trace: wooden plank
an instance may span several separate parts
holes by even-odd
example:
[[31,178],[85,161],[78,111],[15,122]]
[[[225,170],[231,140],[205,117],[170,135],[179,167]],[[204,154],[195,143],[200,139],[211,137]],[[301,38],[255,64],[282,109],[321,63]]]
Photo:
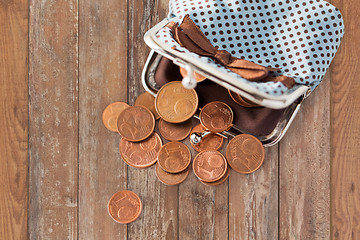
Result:
[[232,171],[230,175],[229,188],[229,239],[278,239],[278,145],[265,149],[266,156],[262,167],[254,173],[247,175],[245,175]]
[[341,10],[345,24],[345,34],[339,50],[332,64],[331,73],[331,120],[332,124],[331,129],[331,158],[332,162],[331,167],[331,184],[332,234],[333,239],[360,239],[360,168],[360,150],[359,146],[360,140],[360,98],[359,94],[360,84],[357,73],[360,69],[359,61],[360,49],[358,42],[360,35],[356,21],[359,15],[360,2],[355,0],[348,1],[340,0],[333,0],[332,3]]
[[29,197],[30,201],[29,210],[29,239],[77,239],[78,183],[78,41],[78,6],[75,0],[64,1],[48,0],[30,1],[29,50],[29,82],[30,94],[29,153],[30,174]]
[[111,196],[116,192],[126,189],[127,183],[127,170],[126,165],[121,159],[119,151],[119,134],[107,130],[102,122],[102,112],[110,103],[118,101],[126,101],[127,89],[127,36],[126,32],[127,26],[127,1],[110,0],[106,1],[91,1],[81,0],[79,4],[79,26],[80,30],[79,41],[79,134],[80,141],[79,150],[79,239],[127,239],[127,227],[112,220],[107,211],[107,204]]
[[[179,186],[179,239],[184,239],[188,240],[197,239],[228,239],[228,214],[229,210],[228,208],[229,204],[228,197],[228,180],[219,186],[209,186],[202,184],[191,170],[191,171],[187,180]],[[197,153],[190,146],[189,140],[185,141],[191,150],[193,160]],[[200,124],[196,120],[193,125]],[[225,150],[224,148],[220,151],[224,154]]]
[[[147,169],[136,169],[128,166],[128,189],[138,193],[143,203],[143,211],[138,220],[128,225],[128,239],[177,239],[178,233],[177,215],[178,215],[178,186],[167,186],[158,181],[155,172],[154,166]],[[128,102],[132,105],[139,94],[144,91],[141,82],[141,73],[150,49],[144,42],[143,37],[146,31],[166,16],[168,1],[166,0],[153,1],[147,0],[129,0],[128,25]]]
[[328,74],[321,84],[310,97],[306,99],[298,115],[294,121],[287,134],[280,144],[280,217],[280,239],[330,239],[330,80]]
[[28,143],[27,139],[28,135],[28,2],[24,0],[2,2],[0,4],[0,95],[0,133],[2,136],[0,139],[0,229],[0,239],[25,239],[27,235],[27,211],[28,197],[27,193],[28,177],[28,165],[27,161],[28,147]]

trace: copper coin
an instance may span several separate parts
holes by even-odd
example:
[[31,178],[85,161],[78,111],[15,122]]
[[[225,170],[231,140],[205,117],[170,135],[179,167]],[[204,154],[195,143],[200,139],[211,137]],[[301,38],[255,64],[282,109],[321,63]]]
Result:
[[[193,74],[193,76],[197,82],[201,82],[207,79],[206,78],[206,77],[194,71]],[[187,75],[187,71],[184,68],[180,67],[180,73],[184,79]]]
[[111,130],[109,131],[117,132],[117,121],[118,117],[122,111],[129,107],[129,105],[123,102],[114,102],[106,107],[102,115],[103,123],[107,129]]
[[138,195],[131,191],[127,190],[123,190],[116,193],[112,196],[108,203],[108,211],[110,215],[116,222],[124,224],[132,222],[136,220],[139,216],[142,210],[142,203]]
[[247,99],[243,97],[239,94],[231,91],[228,89],[229,94],[232,99],[238,104],[244,107],[260,107],[260,105],[254,103]]
[[198,97],[196,91],[193,89],[185,89],[180,81],[174,81],[168,83],[161,88],[158,92],[157,96],[155,100],[155,106],[157,111],[161,118],[168,122],[173,123],[177,123],[184,122],[189,119],[194,115],[197,110],[198,106]]
[[170,141],[180,141],[186,138],[190,133],[192,128],[192,124],[190,120],[189,120],[185,122],[176,124],[172,123],[169,123],[162,119],[160,119],[158,127],[159,127],[159,131],[162,136],[166,139]]
[[125,109],[119,116],[117,122],[117,128],[119,133],[125,140],[135,142],[141,141],[145,139],[150,136],[154,129],[155,125],[155,119],[152,113],[146,108],[142,106],[133,106]]
[[201,180],[200,180],[203,184],[211,186],[217,186],[225,182],[228,177],[229,177],[230,169],[229,167],[228,167],[224,176],[220,179],[214,182],[205,182]]
[[186,145],[180,142],[168,142],[167,144],[163,145],[158,154],[158,162],[160,167],[165,171],[171,173],[178,173],[184,171],[189,165],[191,161],[191,155],[190,151]]
[[171,173],[165,172],[160,166],[159,168],[159,164],[156,164],[156,175],[159,180],[163,183],[167,185],[176,185],[182,183],[187,177],[190,171],[190,167],[189,167],[185,170],[179,173]]
[[221,132],[226,130],[230,128],[232,124],[233,120],[233,113],[230,107],[226,104],[222,102],[214,101],[216,102],[211,102],[205,105],[201,110],[199,115],[201,124],[207,129],[212,132]]
[[145,93],[140,94],[137,98],[134,105],[136,106],[137,105],[143,106],[150,110],[153,114],[156,120],[158,120],[160,117],[156,111],[155,106],[155,97],[149,93],[147,92],[143,92]]
[[201,181],[208,182],[214,182],[220,179],[225,175],[227,168],[228,168],[227,163],[225,158],[220,152],[211,150],[212,151],[205,151],[201,152],[194,158],[193,163],[193,170],[195,174]]
[[[201,139],[201,141],[198,145],[194,145],[194,144],[190,142],[192,146],[195,150],[199,152],[207,150],[216,150],[220,149],[223,144],[223,137],[213,133],[212,133],[208,135],[207,135]],[[202,133],[203,132],[206,130],[200,123],[199,125],[195,126],[191,132],[191,134],[194,132]]]
[[248,174],[253,172],[260,168],[263,163],[265,157],[265,153],[264,148],[261,142],[255,137],[251,135],[247,134],[241,134],[232,139],[229,143],[226,151],[226,155],[228,162],[232,169],[240,173]]
[[124,161],[129,165],[133,167],[140,168],[146,168],[152,166],[157,160],[157,155],[162,145],[162,142],[160,137],[155,131],[150,137],[143,141],[139,142],[130,142],[122,138],[120,141],[120,153]]

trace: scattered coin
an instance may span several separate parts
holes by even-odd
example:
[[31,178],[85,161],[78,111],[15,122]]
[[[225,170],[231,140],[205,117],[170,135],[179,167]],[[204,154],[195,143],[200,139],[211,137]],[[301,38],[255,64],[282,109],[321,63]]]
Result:
[[[196,151],[200,152],[208,150],[216,150],[220,149],[223,143],[223,137],[213,133],[212,133],[205,136],[201,139],[200,143],[196,145],[194,144],[190,141],[191,145]],[[191,134],[195,132],[200,133],[204,132],[206,129],[200,124],[196,125],[191,132]]]
[[146,108],[142,106],[133,106],[125,109],[119,116],[117,122],[117,128],[119,133],[125,140],[134,142],[138,142],[144,140],[150,136],[154,129],[155,125],[155,119],[152,113]]
[[[206,77],[194,71],[193,74],[193,76],[197,82],[201,82],[207,79],[206,78]],[[187,71],[184,68],[180,67],[180,73],[184,79],[187,75]]]
[[225,182],[228,177],[229,177],[230,169],[229,167],[228,167],[224,176],[220,179],[214,182],[205,182],[201,180],[200,180],[203,184],[211,186],[217,186]]
[[116,222],[124,224],[132,222],[136,220],[139,216],[142,210],[142,203],[138,195],[131,191],[127,190],[123,190],[116,193],[112,196],[108,203],[108,211],[110,215]]
[[160,167],[165,171],[169,173],[178,173],[184,171],[189,165],[191,161],[191,155],[190,151],[186,145],[180,142],[169,142],[164,145],[163,145],[158,154],[158,162]]
[[211,150],[212,151],[205,151],[201,152],[194,158],[193,163],[193,170],[195,174],[201,181],[206,182],[214,182],[222,178],[225,174],[228,166],[227,167],[227,162],[225,158],[220,152]]
[[133,167],[138,168],[146,168],[152,166],[157,160],[157,155],[162,145],[161,138],[155,131],[152,135],[145,140],[140,142],[130,142],[122,138],[120,141],[120,152],[123,159],[127,164]]
[[249,100],[243,97],[239,94],[231,91],[229,90],[228,90],[230,97],[238,104],[244,107],[259,107],[261,106],[257,104],[252,102]]
[[160,117],[156,111],[155,106],[155,97],[149,93],[147,92],[143,92],[145,93],[140,94],[137,98],[134,105],[136,106],[138,105],[143,106],[150,110],[153,114],[156,120],[158,120]]
[[122,111],[129,107],[129,105],[123,102],[114,102],[106,107],[102,115],[103,123],[108,130],[115,132],[117,132],[117,121],[118,117]]
[[247,134],[241,134],[233,138],[229,143],[226,151],[226,155],[228,162],[232,169],[240,173],[247,174],[251,173],[255,171],[260,168],[263,163],[265,155],[264,147],[260,141],[255,137],[251,135]]
[[196,91],[193,89],[185,89],[180,81],[174,81],[168,83],[161,88],[158,92],[157,96],[155,100],[155,107],[157,111],[161,118],[168,122],[173,123],[177,123],[184,122],[192,117],[195,113],[198,107],[198,97]]
[[212,132],[221,132],[227,130],[231,127],[233,120],[233,113],[230,107],[226,104],[222,102],[216,101],[215,102],[211,102],[205,105],[201,110],[199,115],[201,124],[208,130]]
[[192,124],[190,120],[189,120],[185,122],[176,124],[172,123],[169,123],[162,119],[160,119],[158,127],[159,127],[159,131],[162,136],[166,139],[170,141],[180,141],[186,138],[190,133],[192,128]]
[[189,167],[185,170],[179,173],[171,173],[165,172],[160,166],[159,168],[159,164],[156,164],[156,175],[159,180],[163,183],[167,185],[176,185],[182,183],[187,177],[190,171],[190,167]]

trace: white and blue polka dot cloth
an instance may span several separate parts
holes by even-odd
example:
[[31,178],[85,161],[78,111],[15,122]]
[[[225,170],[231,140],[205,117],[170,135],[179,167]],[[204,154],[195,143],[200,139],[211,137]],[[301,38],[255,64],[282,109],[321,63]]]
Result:
[[[293,77],[297,84],[310,86],[314,90],[322,80],[340,44],[344,31],[343,20],[339,10],[327,2],[319,0],[185,0],[170,0],[170,11],[169,16],[171,20],[180,24],[184,16],[188,14],[214,46],[222,50],[226,50],[236,57],[245,59],[264,66],[269,66],[282,69],[277,72],[271,75],[284,75]],[[251,82],[230,71],[207,57],[202,57],[183,48],[175,41],[169,28],[165,27],[157,33],[158,39],[171,46],[195,56],[225,72],[254,87],[263,93],[275,96],[279,96],[292,92],[280,82],[269,82],[265,83]]]

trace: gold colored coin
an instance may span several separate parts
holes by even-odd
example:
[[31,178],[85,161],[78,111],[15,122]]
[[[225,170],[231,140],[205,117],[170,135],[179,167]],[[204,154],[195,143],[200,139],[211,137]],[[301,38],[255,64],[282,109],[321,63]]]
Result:
[[102,115],[103,123],[108,130],[115,132],[117,132],[117,121],[118,117],[122,111],[129,107],[129,105],[123,102],[114,102],[106,107]]
[[157,96],[155,100],[155,107],[158,114],[166,121],[172,123],[179,123],[184,122],[192,117],[195,113],[198,108],[198,97],[196,91],[193,89],[185,89],[180,81],[174,81],[168,83],[161,88],[158,92]]
[[155,106],[155,97],[149,93],[147,92],[143,92],[145,93],[140,94],[136,100],[134,105],[136,106],[138,105],[146,107],[148,109],[154,114],[155,120],[158,120],[160,117],[156,111]]

